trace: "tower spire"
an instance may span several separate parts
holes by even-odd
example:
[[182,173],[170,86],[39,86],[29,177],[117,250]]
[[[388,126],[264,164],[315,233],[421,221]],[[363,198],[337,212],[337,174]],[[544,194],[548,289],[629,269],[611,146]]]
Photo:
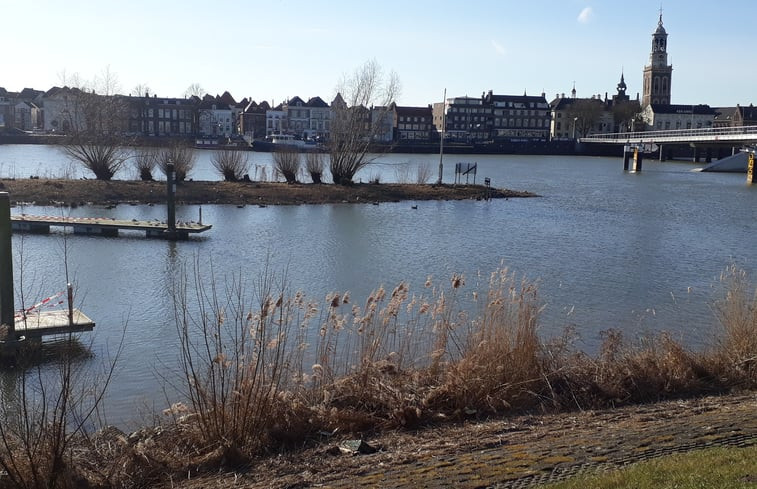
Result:
[[670,88],[672,72],[672,65],[668,63],[667,42],[668,35],[663,25],[662,10],[662,5],[659,11],[658,25],[655,31],[652,35],[652,48],[650,54],[649,63],[644,69],[644,81],[642,106],[653,104],[670,104]]

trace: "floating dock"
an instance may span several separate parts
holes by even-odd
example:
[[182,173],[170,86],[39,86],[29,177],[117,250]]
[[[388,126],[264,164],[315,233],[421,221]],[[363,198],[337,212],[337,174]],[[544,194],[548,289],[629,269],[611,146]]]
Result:
[[140,220],[123,220],[108,218],[73,217],[51,216],[37,216],[22,214],[11,216],[11,224],[14,231],[45,234],[49,233],[51,227],[71,227],[75,234],[80,234],[117,237],[120,231],[144,231],[147,237],[162,238],[170,237],[174,239],[187,239],[189,234],[200,233],[211,229],[211,225],[194,222],[186,222],[178,221],[175,225],[174,235],[170,235],[169,227],[166,222],[155,220],[150,221]]
[[57,335],[92,331],[96,324],[88,317],[78,309],[73,309],[69,318],[69,311],[65,310],[44,311],[26,315],[24,318],[15,319],[14,331],[17,336],[21,336],[27,339],[38,339],[44,336]]
[[64,300],[54,301],[65,293],[62,291],[30,307],[16,313],[14,305],[14,284],[12,250],[12,225],[10,213],[10,200],[7,192],[0,192],[0,360],[13,359],[18,352],[20,346],[30,339],[38,341],[45,336],[67,334],[94,330],[95,323],[81,311],[73,307],[73,285],[67,283],[67,297],[68,307],[63,310],[39,311],[39,307],[48,307],[63,304]]

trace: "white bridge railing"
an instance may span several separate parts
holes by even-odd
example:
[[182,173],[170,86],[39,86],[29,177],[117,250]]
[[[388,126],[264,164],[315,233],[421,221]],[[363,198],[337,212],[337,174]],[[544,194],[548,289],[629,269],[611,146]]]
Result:
[[719,142],[740,143],[757,143],[757,126],[739,126],[737,127],[725,127],[694,129],[672,130],[595,134],[580,138],[579,142],[590,143],[628,144],[641,143],[685,143],[692,142],[715,143]]

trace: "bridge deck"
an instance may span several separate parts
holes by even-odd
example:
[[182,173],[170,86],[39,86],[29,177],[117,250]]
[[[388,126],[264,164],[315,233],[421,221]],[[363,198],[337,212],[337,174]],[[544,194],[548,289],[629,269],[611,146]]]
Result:
[[655,143],[703,143],[716,144],[720,143],[741,144],[757,144],[757,126],[740,126],[738,127],[725,127],[692,129],[633,132],[599,134],[595,134],[580,138],[579,141],[583,143],[626,144]]

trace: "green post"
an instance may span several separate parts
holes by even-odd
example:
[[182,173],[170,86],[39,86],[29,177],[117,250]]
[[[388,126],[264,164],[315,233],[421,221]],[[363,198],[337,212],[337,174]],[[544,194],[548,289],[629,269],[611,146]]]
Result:
[[8,192],[0,192],[0,323],[8,328],[8,333],[7,338],[13,339],[15,337],[14,320],[14,293],[12,259],[12,235],[10,211],[10,201]]

